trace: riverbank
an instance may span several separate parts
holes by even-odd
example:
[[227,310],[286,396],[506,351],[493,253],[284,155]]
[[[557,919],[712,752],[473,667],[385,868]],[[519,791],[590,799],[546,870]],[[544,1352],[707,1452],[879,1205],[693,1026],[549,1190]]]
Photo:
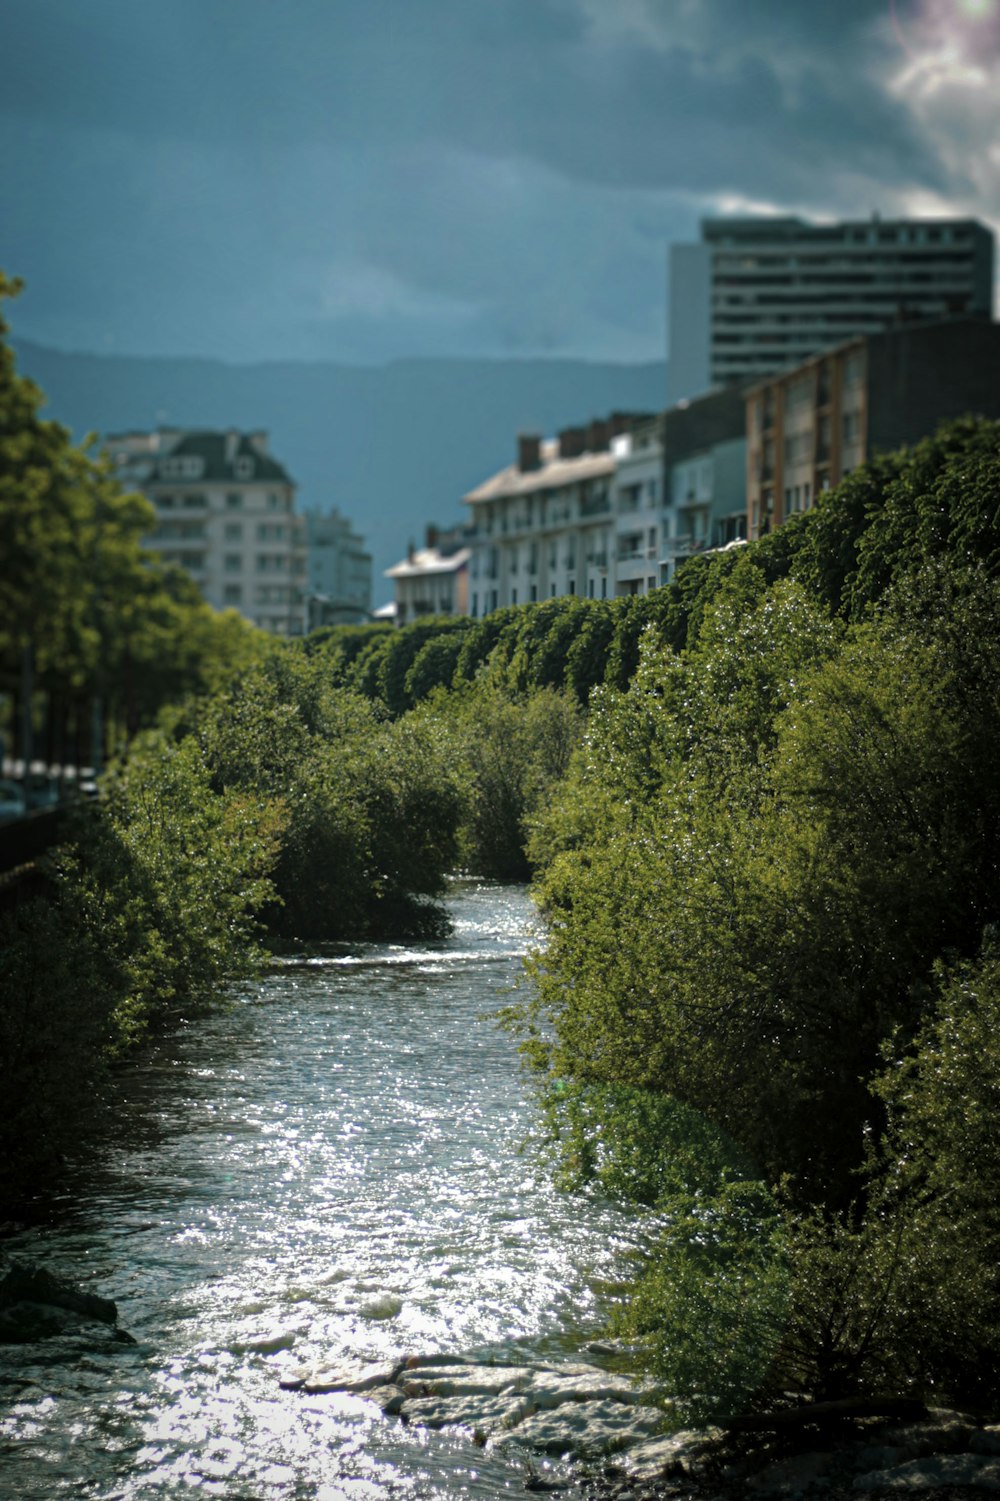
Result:
[[929,1409],[922,1416],[905,1421],[878,1419],[845,1420],[822,1431],[808,1427],[794,1440],[740,1445],[727,1436],[693,1435],[680,1441],[675,1465],[658,1477],[637,1477],[610,1471],[585,1487],[586,1501],[743,1501],[752,1496],[767,1501],[854,1501],[916,1495],[923,1501],[964,1501],[979,1493],[1000,1491],[1000,1425],[947,1409]]

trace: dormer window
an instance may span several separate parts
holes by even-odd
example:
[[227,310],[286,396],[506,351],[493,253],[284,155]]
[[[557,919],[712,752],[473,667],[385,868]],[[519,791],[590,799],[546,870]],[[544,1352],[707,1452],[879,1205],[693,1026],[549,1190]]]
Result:
[[234,462],[234,471],[236,479],[248,480],[253,478],[254,470],[254,462],[252,457],[243,455],[237,457]]
[[204,470],[204,460],[198,455],[182,455],[166,458],[161,461],[160,470],[161,477],[184,480],[201,478]]

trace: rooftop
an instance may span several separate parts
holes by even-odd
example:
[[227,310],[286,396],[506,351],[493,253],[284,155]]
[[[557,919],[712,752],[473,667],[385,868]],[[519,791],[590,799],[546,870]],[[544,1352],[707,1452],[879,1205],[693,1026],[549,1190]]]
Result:
[[471,505],[513,495],[535,493],[541,490],[555,489],[584,480],[613,475],[616,465],[615,457],[608,451],[584,454],[571,458],[561,458],[558,439],[548,439],[541,443],[541,463],[537,468],[522,470],[515,464],[509,465],[466,495],[463,499]]
[[457,572],[467,565],[470,555],[470,548],[461,548],[456,551],[444,554],[434,548],[415,549],[404,561],[384,571],[387,578],[404,578]]

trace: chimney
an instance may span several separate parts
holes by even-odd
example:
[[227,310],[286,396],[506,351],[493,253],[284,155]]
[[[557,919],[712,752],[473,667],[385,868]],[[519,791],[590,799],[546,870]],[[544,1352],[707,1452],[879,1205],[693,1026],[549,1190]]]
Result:
[[541,439],[538,435],[530,434],[520,434],[518,438],[518,461],[517,466],[520,472],[524,473],[538,469],[541,465]]
[[266,455],[268,450],[268,431],[259,429],[251,431],[248,435],[248,439],[250,443],[257,452],[262,455]]
[[581,427],[572,427],[561,430],[559,434],[559,453],[561,458],[568,459],[578,457],[584,453],[586,446],[587,430]]
[[429,549],[436,549],[438,545],[439,535],[439,531],[437,526],[433,524],[428,524],[426,528],[426,547]]
[[587,450],[593,453],[601,452],[608,448],[611,434],[610,423],[601,419],[592,419],[587,428]]
[[231,465],[234,459],[239,445],[240,435],[238,431],[234,429],[230,429],[226,432],[225,439],[225,461],[227,465]]

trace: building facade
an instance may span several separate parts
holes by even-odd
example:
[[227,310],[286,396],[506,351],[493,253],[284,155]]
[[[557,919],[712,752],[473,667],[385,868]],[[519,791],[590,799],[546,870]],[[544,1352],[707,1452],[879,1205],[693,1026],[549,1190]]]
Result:
[[473,511],[468,611],[478,617],[502,607],[536,602],[564,594],[600,599],[647,593],[672,579],[677,566],[688,556],[745,537],[747,516],[745,410],[741,393],[733,387],[651,417],[620,414],[585,427],[564,429],[556,439],[520,438],[517,461],[464,497]]
[[372,602],[372,558],[362,537],[355,532],[350,522],[335,507],[326,513],[308,511],[304,513],[307,565],[306,583],[308,628],[313,629],[321,625],[354,624],[362,623],[370,618]]
[[812,508],[817,495],[837,484],[845,475],[878,452],[887,452],[932,434],[941,421],[967,414],[1000,418],[1000,325],[973,319],[891,329],[876,335],[849,340],[749,389],[746,396],[748,530],[751,537],[761,536],[795,513]]
[[400,628],[422,617],[469,613],[469,565],[471,552],[465,527],[458,526],[444,531],[429,525],[426,534],[426,545],[419,549],[411,546],[405,559],[385,572],[385,576],[393,581],[394,597],[391,613],[385,608],[377,613],[376,618],[391,618]]
[[670,401],[693,397],[708,388],[777,372],[852,336],[875,333],[891,325],[963,317],[992,318],[994,239],[988,228],[973,220],[873,220],[817,224],[797,218],[739,217],[704,219],[699,244],[670,247]]
[[615,593],[618,536],[613,489],[617,461],[610,444],[640,420],[628,414],[617,413],[582,427],[566,428],[553,440],[525,434],[518,439],[518,460],[463,497],[472,510],[469,613],[478,617],[505,606],[531,603],[566,594],[605,599]]
[[306,540],[304,523],[294,510],[295,486],[287,471],[268,452],[266,432],[163,430],[112,435],[105,445],[123,483],[142,490],[156,510],[156,526],[146,543],[162,562],[180,567],[194,580],[207,602],[217,609],[234,608],[262,629],[278,635],[300,635],[305,627]]
[[647,593],[659,585],[663,530],[664,476],[662,438],[662,417],[658,417],[614,438],[610,447],[616,466],[612,482],[612,508],[614,516],[613,593],[617,596]]
[[661,443],[663,459],[663,512],[659,581],[664,584],[672,579],[678,565],[691,555],[744,539],[747,532],[745,405],[740,391],[733,385],[668,409],[661,419]]

